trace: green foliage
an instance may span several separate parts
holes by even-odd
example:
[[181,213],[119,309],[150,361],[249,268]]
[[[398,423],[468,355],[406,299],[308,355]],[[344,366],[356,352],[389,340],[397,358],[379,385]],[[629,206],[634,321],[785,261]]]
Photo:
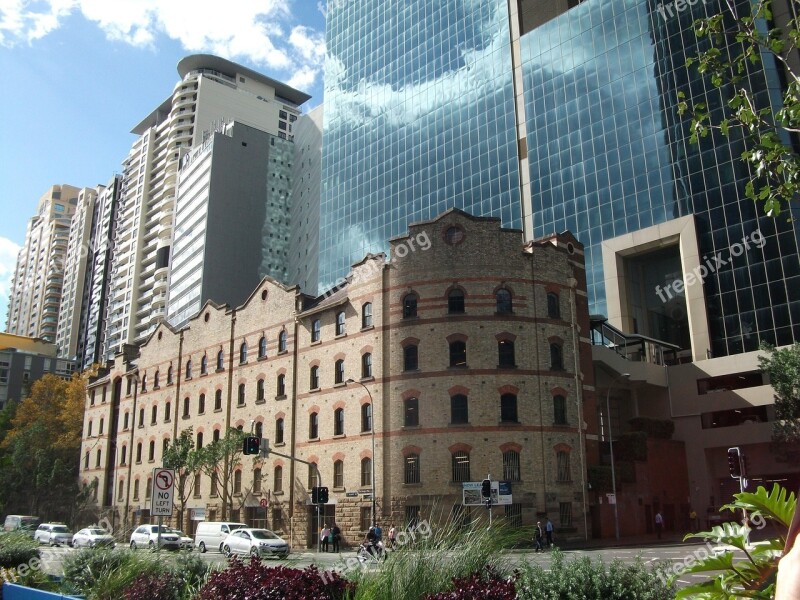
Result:
[[118,600],[129,586],[142,574],[158,575],[166,571],[166,567],[155,554],[105,549],[85,549],[68,555],[63,562],[65,590],[81,593],[89,600]]
[[[727,12],[694,22],[697,37],[707,42],[706,49],[687,62],[687,67],[695,66],[698,72],[707,76],[714,87],[721,89],[727,110],[724,118],[718,118],[704,103],[688,101],[683,93],[678,93],[678,112],[691,115],[691,140],[697,144],[713,130],[724,136],[742,136],[748,143],[741,157],[751,168],[752,178],[746,187],[747,197],[762,203],[766,215],[777,216],[797,200],[800,189],[800,158],[792,146],[788,134],[800,132],[800,82],[788,59],[798,48],[800,36],[796,19],[789,20],[783,30],[766,28],[773,21],[770,0],[754,2],[751,14],[738,15],[733,2],[727,3]],[[748,76],[762,61],[762,52],[776,61],[786,74],[787,84],[783,96],[783,107],[774,111],[749,89]]]
[[494,600],[516,600],[515,577],[502,577],[491,567],[486,567],[483,571],[475,573],[468,577],[453,579],[453,590],[424,596],[424,600],[483,600],[488,597]]
[[633,432],[643,432],[649,437],[659,439],[671,439],[674,433],[675,425],[673,421],[665,419],[657,419],[645,417],[636,417],[628,421]]
[[245,434],[240,430],[233,428],[229,428],[224,438],[215,441],[198,450],[197,467],[209,477],[217,476],[222,495],[222,513],[221,518],[225,519],[228,513],[233,492],[233,474],[241,464],[243,440]]
[[626,599],[649,600],[665,600],[674,598],[674,586],[668,582],[663,566],[650,568],[639,559],[630,565],[617,560],[607,565],[600,560],[594,561],[585,556],[567,561],[562,552],[555,548],[551,555],[552,561],[549,571],[536,564],[525,563],[521,566],[517,583],[517,597],[521,600],[566,600],[590,598],[601,598],[605,600]]
[[163,464],[165,468],[175,469],[176,475],[175,489],[177,501],[179,505],[178,528],[182,528],[186,504],[193,489],[196,474],[201,464],[202,452],[195,448],[193,429],[190,427],[181,431],[178,437],[173,443],[168,445],[163,457]]
[[731,597],[746,597],[766,600],[774,597],[777,566],[797,502],[794,495],[775,483],[771,492],[760,486],[755,493],[746,492],[734,494],[735,501],[721,508],[728,510],[746,510],[749,517],[749,523],[760,529],[770,523],[777,527],[779,538],[751,547],[748,543],[751,526],[728,522],[714,527],[709,531],[689,534],[684,539],[701,538],[721,547],[730,546],[744,553],[746,559],[736,562],[733,551],[728,550],[696,560],[692,566],[685,569],[682,573],[713,573],[707,581],[681,589],[676,598],[704,598],[710,600],[726,600]]
[[0,568],[11,569],[23,564],[29,563],[32,559],[40,557],[39,544],[33,541],[30,536],[24,533],[16,532],[11,533],[4,533],[0,535]]
[[800,442],[800,343],[796,343],[790,347],[779,350],[769,345],[762,345],[761,351],[765,354],[759,355],[759,368],[769,376],[770,382],[775,391],[775,409],[776,419],[773,425],[773,440],[777,442],[786,442],[793,443]]

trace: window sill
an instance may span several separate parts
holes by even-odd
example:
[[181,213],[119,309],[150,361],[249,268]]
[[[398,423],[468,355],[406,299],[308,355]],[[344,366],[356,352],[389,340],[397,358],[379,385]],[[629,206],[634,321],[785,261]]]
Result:
[[332,489],[333,492],[337,492],[341,493],[346,491],[345,490],[344,486],[334,486]]
[[284,355],[288,353],[288,350],[279,350],[278,353],[278,355]]
[[171,423],[171,418],[166,418],[164,421],[165,425],[167,423]]
[[367,331],[374,329],[374,325],[366,325],[368,326],[363,326],[361,329],[362,332]]
[[260,398],[262,399],[257,399],[255,402],[256,405],[265,404],[266,402],[265,398]]
[[504,421],[500,421],[498,424],[500,426],[508,426],[519,425],[521,421],[515,420],[508,420]]
[[360,432],[361,437],[362,436],[370,436],[374,433],[373,432],[372,430],[364,430]]
[[497,311],[494,313],[496,317],[497,316],[513,315],[515,311],[511,310],[509,311]]
[[275,490],[271,493],[275,496],[280,496],[284,495],[284,491],[282,490]]
[[[193,495],[194,500],[195,499],[199,499],[203,497],[200,495]],[[137,500],[139,499],[135,499],[133,500]]]
[[215,408],[213,412],[217,413],[222,412],[222,408]]
[[462,364],[460,365],[451,365],[447,368],[450,369],[456,370],[459,369],[467,369],[469,368],[467,364]]
[[[144,424],[140,423],[137,427],[141,429],[142,428],[144,428]],[[90,436],[93,437],[95,436]]]
[[259,356],[257,359],[257,361],[263,361],[267,360],[268,357],[265,355],[263,356]]
[[200,375],[200,377],[204,377],[208,376],[208,373],[206,372],[201,372]]
[[275,396],[275,400],[284,400],[288,397],[284,394],[279,395]]
[[188,381],[192,380],[192,377],[191,376],[187,376],[183,379],[186,381]]
[[218,498],[219,496],[219,494],[217,493],[211,493],[210,496],[210,498]]
[[505,369],[510,370],[517,369],[517,365],[513,364],[515,365],[497,365],[497,369],[499,370],[503,370]]
[[555,422],[551,425],[554,427],[569,428],[570,426],[571,425],[567,422],[558,422],[560,423]]
[[404,487],[415,488],[421,488],[423,484],[420,482],[412,483],[408,483],[404,482],[403,485]]
[[449,428],[450,427],[471,427],[471,423],[467,421],[468,422],[452,422],[448,423]]
[[337,334],[334,337],[334,339],[339,339],[347,337],[347,333],[345,332]]
[[235,497],[241,497],[242,495],[242,493],[240,492],[234,492],[233,495]]
[[217,368],[215,371],[215,373],[220,373],[225,371],[224,367],[222,368]]
[[150,459],[149,458],[148,463],[155,463],[155,459]]
[[247,365],[248,363],[248,361],[246,360],[242,361],[240,361],[239,363],[240,367],[242,365]]
[[236,407],[239,408],[246,407],[246,403],[244,402],[240,403],[237,403]]
[[370,382],[375,380],[375,377],[371,375],[369,376],[360,378],[359,382]]
[[182,417],[183,421],[184,420],[190,419],[190,415],[186,414],[185,413]]
[[317,387],[309,389],[309,393],[312,393],[321,391],[321,389],[320,387]]
[[311,342],[310,341],[310,346],[314,346],[319,345],[322,343],[321,340],[316,340]]
[[417,367],[413,367],[415,368],[404,368],[402,372],[405,373],[413,373],[420,372],[420,369]]
[[320,438],[319,437],[313,437],[315,438],[310,438],[309,437],[308,442],[319,442],[320,440]]
[[343,381],[341,382],[339,382],[335,383],[333,387],[335,388],[339,388],[346,387],[347,383]]
[[404,424],[403,429],[417,429],[421,426],[419,424],[415,424],[413,425],[405,425]]
[[419,316],[416,314],[412,315],[404,315],[402,316],[402,320],[406,320],[409,321],[419,319]]
[[198,412],[198,416],[204,415],[206,411],[202,410]]
[[154,385],[152,389],[153,389],[153,391],[159,390],[160,388],[160,386],[158,385]]
[[465,316],[467,312],[463,311],[459,311],[461,312],[448,312],[447,311],[446,316],[451,317],[456,317]]
[[277,442],[273,444],[275,445],[273,446],[278,447],[284,447],[286,445],[285,442]]

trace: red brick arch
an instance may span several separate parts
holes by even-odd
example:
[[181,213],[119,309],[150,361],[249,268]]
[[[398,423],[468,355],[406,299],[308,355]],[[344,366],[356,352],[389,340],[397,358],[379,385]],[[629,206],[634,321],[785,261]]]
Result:
[[519,389],[515,386],[508,384],[498,388],[498,393],[501,395],[506,394],[510,394],[519,395]]
[[414,389],[410,389],[401,393],[401,398],[402,400],[406,400],[413,397],[419,398],[421,393],[419,390]]
[[550,390],[552,396],[561,395],[565,397],[569,396],[568,395],[568,391],[561,387],[555,387]]
[[573,448],[569,445],[565,443],[560,443],[556,445],[553,448],[555,452],[564,452],[571,453],[572,449]]
[[469,389],[461,385],[455,385],[450,388],[447,391],[450,396],[454,396],[460,394],[469,396]]
[[467,335],[460,333],[454,333],[446,337],[446,341],[450,344],[454,342],[467,342],[469,338]]
[[415,345],[419,346],[420,340],[417,338],[411,337],[407,337],[400,342],[401,347],[406,348],[404,347]]
[[522,453],[522,447],[520,444],[513,442],[508,442],[500,445],[500,451],[503,453],[510,451],[514,451],[518,453]]
[[414,454],[421,455],[423,449],[414,445],[408,445],[401,450],[401,454],[405,457],[410,456],[408,455]]
[[457,452],[463,452],[470,453],[472,449],[470,445],[463,443],[457,443],[448,447],[448,449],[453,455]]
[[345,458],[345,454],[341,452],[336,452],[338,453],[333,454],[332,458],[333,462],[340,461],[344,461]]
[[503,341],[507,341],[514,342],[517,336],[515,334],[508,332],[502,332],[495,335],[495,339],[499,342]]

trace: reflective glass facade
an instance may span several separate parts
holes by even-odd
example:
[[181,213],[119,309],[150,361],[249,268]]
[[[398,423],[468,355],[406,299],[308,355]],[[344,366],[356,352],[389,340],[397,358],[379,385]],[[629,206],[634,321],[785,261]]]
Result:
[[[718,0],[674,3],[649,0],[589,0],[521,37],[532,197],[533,233],[536,237],[555,231],[571,230],[586,247],[588,288],[592,313],[607,314],[603,282],[601,241],[688,214],[694,213],[702,258],[708,261],[719,255],[726,263],[704,279],[713,356],[719,356],[757,349],[760,341],[783,345],[800,338],[800,266],[796,231],[785,220],[760,217],[761,209],[745,197],[744,186],[749,174],[739,158],[744,147],[741,139],[712,135],[695,146],[688,141],[687,120],[678,118],[675,106],[678,90],[713,109],[722,106],[726,96],[685,67],[686,57],[696,55],[698,42],[690,26],[695,18],[723,11]],[[764,107],[779,84],[770,62],[748,74],[749,84]],[[752,244],[738,257],[736,244],[756,233],[767,238],[761,249]],[[748,2],[736,2],[745,10]]]
[[327,58],[326,63],[320,225],[320,290],[326,289],[368,252],[387,250],[387,239],[405,232],[409,222],[432,218],[448,208],[458,207],[477,215],[500,217],[504,226],[522,228],[507,0],[392,0],[337,0],[329,2],[326,27]]

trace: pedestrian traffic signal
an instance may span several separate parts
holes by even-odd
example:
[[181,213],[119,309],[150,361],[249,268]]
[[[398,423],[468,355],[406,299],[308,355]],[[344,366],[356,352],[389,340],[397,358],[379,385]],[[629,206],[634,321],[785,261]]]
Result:
[[741,452],[739,447],[730,447],[727,452],[729,470],[732,478],[737,479],[742,478]]
[[245,436],[243,443],[243,455],[258,455],[260,452],[260,445],[261,441],[259,437],[253,436]]
[[314,486],[316,487],[312,487],[312,504],[326,504],[329,498],[328,489],[327,487],[318,487]]
[[491,498],[491,479],[484,479],[482,483],[481,489],[481,493],[483,498]]

